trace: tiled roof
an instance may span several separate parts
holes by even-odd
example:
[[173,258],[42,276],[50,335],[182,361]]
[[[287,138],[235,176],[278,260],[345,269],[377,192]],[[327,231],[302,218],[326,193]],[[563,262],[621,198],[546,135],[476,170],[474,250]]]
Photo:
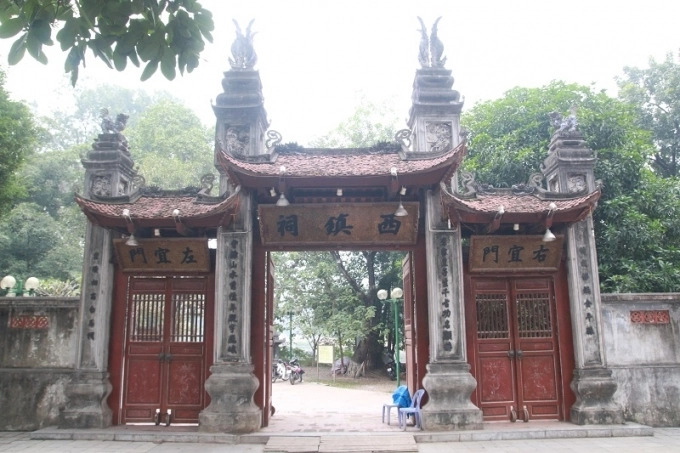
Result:
[[465,222],[482,223],[490,221],[498,212],[502,205],[504,212],[502,218],[504,223],[512,223],[531,222],[546,216],[553,202],[555,207],[552,214],[553,223],[570,223],[578,221],[585,217],[594,209],[601,194],[599,190],[567,198],[564,194],[536,193],[514,193],[509,189],[496,189],[496,193],[479,193],[471,198],[450,194],[442,184],[441,197],[442,203],[453,219]]
[[[431,157],[426,154],[408,153],[408,155],[396,150],[378,151],[363,149],[307,149],[295,151],[275,152],[268,161],[239,158],[223,151],[218,155],[221,166],[227,170],[232,178],[248,187],[247,181],[278,178],[283,174],[286,178],[353,177],[390,176],[392,168],[395,168],[400,179],[413,175],[423,175],[430,172],[438,178],[443,173],[448,174],[456,169],[462,158],[465,151],[464,143],[446,152]],[[435,184],[440,181],[430,181]]]
[[218,226],[223,224],[223,219],[235,211],[238,205],[238,194],[234,194],[230,197],[225,199],[203,199],[196,196],[141,196],[122,201],[94,200],[76,196],[75,200],[87,216],[96,224],[107,227],[122,227],[126,225],[123,213],[125,209],[129,210],[130,216],[136,224],[140,226],[157,227],[174,226],[173,211],[177,208],[180,212],[180,219],[189,226]]

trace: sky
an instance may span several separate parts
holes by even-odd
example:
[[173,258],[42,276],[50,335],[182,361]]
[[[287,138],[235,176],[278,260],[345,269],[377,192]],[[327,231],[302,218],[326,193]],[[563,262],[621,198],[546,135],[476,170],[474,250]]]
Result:
[[[255,68],[260,73],[270,127],[283,135],[283,142],[296,142],[302,145],[326,133],[352,114],[363,96],[375,103],[387,102],[405,122],[408,115],[420,41],[418,15],[429,29],[440,15],[439,34],[447,59],[446,66],[455,78],[454,87],[465,98],[465,110],[482,101],[497,99],[513,87],[541,87],[555,80],[590,85],[617,96],[615,77],[622,76],[624,66],[646,68],[650,57],[660,60],[680,49],[680,2],[673,0],[650,0],[632,3],[609,0],[423,0],[417,1],[395,0],[201,0],[203,6],[212,11],[216,27],[213,42],[207,44],[198,69],[168,83],[159,72],[146,82],[139,82],[140,71],[131,70],[121,73],[108,69],[91,55],[78,83],[83,86],[110,83],[138,89],[172,91],[208,125],[215,123],[211,103],[221,91],[223,72],[229,70],[230,47],[235,35],[234,18],[244,30],[253,18],[254,44],[259,60]],[[64,55],[56,45],[47,52],[50,61],[47,67],[35,62],[28,55],[17,66],[7,67],[7,54],[12,40],[0,40],[0,63],[7,73],[6,88],[14,99],[37,105],[41,114],[69,102],[73,92],[63,70]]]

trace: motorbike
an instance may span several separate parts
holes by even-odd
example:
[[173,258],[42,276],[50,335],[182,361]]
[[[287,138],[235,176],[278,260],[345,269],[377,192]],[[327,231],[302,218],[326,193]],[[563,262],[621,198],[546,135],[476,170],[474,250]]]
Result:
[[385,365],[385,369],[388,375],[391,380],[396,380],[397,377],[396,372],[396,365],[395,361],[391,359]]
[[289,363],[290,367],[290,374],[289,378],[291,385],[294,385],[296,381],[302,382],[303,379],[302,376],[304,373],[304,371],[301,367],[297,358],[293,358]]
[[[385,367],[387,373],[391,380],[397,380],[397,374],[396,363],[393,357],[387,354],[383,354],[383,360]],[[400,373],[404,373],[406,370],[406,363],[400,363]]]
[[276,382],[277,379],[286,380],[290,378],[291,367],[282,360],[278,358],[277,363],[273,364],[272,373],[272,383]]

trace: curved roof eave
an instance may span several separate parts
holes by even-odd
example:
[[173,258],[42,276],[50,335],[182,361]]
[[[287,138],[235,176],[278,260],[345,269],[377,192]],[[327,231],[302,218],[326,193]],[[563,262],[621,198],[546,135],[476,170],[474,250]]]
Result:
[[466,148],[464,142],[450,150],[436,155],[422,156],[417,153],[387,152],[347,152],[359,150],[335,150],[335,152],[321,152],[313,150],[306,152],[273,154],[271,160],[254,159],[250,160],[240,159],[224,151],[218,152],[218,163],[228,174],[231,180],[247,188],[261,188],[277,186],[281,180],[285,180],[287,185],[312,187],[322,185],[345,185],[364,186],[387,185],[396,177],[400,185],[417,186],[434,185],[443,180],[452,176],[462,161]]
[[[129,229],[129,222],[133,223],[135,228],[176,228],[177,222],[172,212],[179,209],[179,218],[182,224],[188,228],[212,228],[229,225],[232,221],[232,216],[238,212],[240,200],[240,187],[229,196],[221,199],[212,198],[208,199],[197,196],[141,196],[114,201],[94,200],[75,195],[75,200],[89,220],[95,225],[111,229]],[[129,219],[124,216],[124,210],[128,211]]]
[[597,188],[594,192],[567,197],[563,194],[546,192],[541,194],[536,193],[532,194],[526,193],[517,194],[507,190],[492,194],[478,194],[472,198],[463,198],[449,192],[446,184],[440,184],[441,202],[444,209],[451,221],[457,223],[492,223],[495,219],[504,223],[545,223],[549,217],[551,224],[568,224],[580,221],[594,210],[601,195],[601,191]]

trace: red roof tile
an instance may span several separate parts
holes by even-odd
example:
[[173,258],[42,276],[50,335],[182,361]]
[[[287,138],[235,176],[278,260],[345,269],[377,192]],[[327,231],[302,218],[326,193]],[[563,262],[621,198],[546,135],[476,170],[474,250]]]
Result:
[[[219,155],[220,163],[229,173],[232,178],[247,187],[252,185],[261,186],[270,185],[272,178],[278,179],[282,174],[282,167],[286,168],[283,173],[286,178],[353,177],[390,176],[391,169],[395,167],[400,180],[411,175],[425,175],[430,172],[434,177],[430,184],[439,182],[442,174],[450,175],[458,166],[465,152],[465,146],[463,142],[459,146],[444,153],[430,157],[426,154],[409,153],[407,157],[399,151],[374,151],[362,149],[340,149],[336,150],[318,149],[305,149],[301,151],[273,153],[271,160],[263,161],[248,160],[231,155],[223,151]],[[269,182],[262,181],[267,178]]]
[[238,205],[238,192],[225,199],[207,201],[194,196],[141,196],[132,200],[122,201],[98,201],[76,196],[76,201],[86,215],[96,224],[106,227],[124,227],[126,223],[122,212],[127,209],[136,225],[151,227],[171,227],[175,224],[172,213],[177,208],[180,212],[180,217],[187,226],[211,226],[215,227],[224,224],[224,218],[229,214],[234,213]]
[[441,197],[442,203],[453,219],[457,219],[463,222],[478,223],[488,222],[495,217],[501,206],[505,212],[502,217],[504,223],[511,223],[532,222],[539,218],[545,218],[550,208],[550,204],[554,202],[553,223],[571,223],[581,220],[594,209],[602,193],[598,190],[584,195],[580,195],[568,198],[563,194],[515,194],[509,189],[496,189],[496,193],[478,193],[472,198],[462,197],[449,193],[442,183]]

